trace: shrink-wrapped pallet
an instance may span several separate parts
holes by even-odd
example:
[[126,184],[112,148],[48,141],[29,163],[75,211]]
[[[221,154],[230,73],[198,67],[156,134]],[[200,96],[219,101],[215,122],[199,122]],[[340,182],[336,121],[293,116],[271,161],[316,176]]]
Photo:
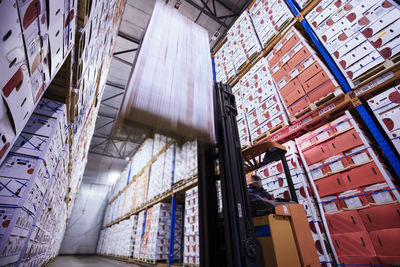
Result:
[[157,1],[139,52],[134,69],[131,74],[120,112],[120,124],[134,123],[137,127],[141,125],[147,128],[157,128],[158,131],[180,136],[191,137],[196,136],[209,141],[213,136],[213,83],[208,32],[203,28],[181,14],[177,10],[161,1]]

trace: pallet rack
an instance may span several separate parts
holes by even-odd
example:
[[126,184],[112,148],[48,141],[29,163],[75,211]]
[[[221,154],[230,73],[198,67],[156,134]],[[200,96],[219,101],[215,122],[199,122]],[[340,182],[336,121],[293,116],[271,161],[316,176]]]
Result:
[[[400,161],[397,154],[388,143],[382,131],[373,118],[375,117],[365,106],[362,100],[373,94],[375,94],[387,85],[396,81],[400,80],[400,70],[396,63],[384,73],[384,78],[374,76],[368,79],[353,89],[351,87],[332,59],[330,55],[319,40],[304,17],[316,6],[320,3],[320,0],[316,0],[309,2],[307,6],[302,10],[294,0],[285,0],[295,17],[294,21],[279,31],[277,35],[272,38],[269,45],[263,49],[263,52],[258,55],[253,61],[248,63],[232,82],[227,83],[233,87],[243,75],[263,56],[267,55],[273,47],[292,26],[297,25],[301,25],[302,29],[304,30],[315,46],[317,51],[321,54],[327,66],[345,92],[345,98],[336,97],[321,108],[309,116],[299,118],[299,121],[293,121],[293,124],[287,128],[271,133],[265,133],[266,136],[257,141],[266,141],[264,140],[284,142],[294,138],[297,134],[301,133],[312,125],[324,118],[347,107],[355,108],[378,144],[381,148],[391,166],[394,170],[398,177],[400,177]],[[212,58],[220,47],[219,44],[211,54]],[[249,5],[253,5],[254,1]],[[377,80],[380,80],[378,84]]]
[[[103,230],[129,218],[133,215],[136,215],[144,211],[143,231],[146,224],[147,214],[148,209],[161,202],[171,202],[171,217],[169,239],[170,237],[169,246],[168,260],[166,260],[168,266],[173,266],[174,262],[178,261],[179,262],[183,260],[174,258],[176,254],[183,250],[183,245],[180,241],[175,239],[175,236],[183,232],[183,226],[176,222],[176,210],[180,208],[177,205],[177,201],[183,202],[182,193],[191,188],[197,185],[197,175],[194,175],[176,183],[175,182],[176,151],[177,143],[172,140],[167,143],[156,155],[152,157],[150,161],[143,167],[141,171],[130,179],[131,174],[128,177],[127,185],[117,192],[108,203],[107,205],[111,205],[123,192],[127,190],[130,185],[148,168],[164,153],[172,146],[173,148],[173,162],[171,188],[161,194],[157,195],[151,199],[149,199],[143,203],[127,213],[122,215],[103,226],[102,229]],[[135,262],[160,265],[159,261],[145,259],[140,257],[135,259],[131,257],[123,258],[125,257],[113,255],[115,257]],[[178,244],[180,248],[178,251],[174,251],[174,244]],[[175,232],[175,225],[179,228],[179,232]],[[131,162],[126,168],[131,168]]]
[[[285,0],[295,17],[291,23],[270,40],[270,44],[265,47],[262,53],[255,58],[253,62],[248,62],[237,75],[236,77],[228,81],[228,85],[234,86],[238,81],[263,56],[267,55],[289,29],[294,26],[301,29],[311,41],[317,52],[321,55],[327,66],[346,94],[334,97],[316,109],[296,120],[292,120],[289,126],[276,130],[265,132],[264,135],[257,139],[257,143],[268,141],[272,141],[282,143],[295,138],[318,127],[323,123],[331,121],[341,115],[346,114],[350,115],[349,110],[355,110],[374,139],[381,149],[397,180],[400,178],[400,167],[399,154],[389,145],[382,128],[377,123],[374,116],[369,108],[365,106],[365,101],[371,97],[381,92],[400,80],[400,68],[398,62],[394,62],[390,61],[384,69],[380,70],[376,68],[367,72],[372,73],[370,77],[366,78],[359,84],[352,87],[343,75],[329,54],[311,28],[305,16],[322,1],[318,0],[309,1],[302,10],[294,0]],[[399,194],[394,187],[392,182],[386,179],[397,200],[399,201]],[[318,204],[321,210],[321,214],[325,214],[324,213],[318,196]],[[325,216],[323,216],[324,229],[328,229],[326,223]],[[334,256],[336,264],[340,262],[334,251]],[[376,154],[372,153],[374,161],[378,160]],[[212,61],[215,81],[215,70],[214,61]],[[316,192],[315,185],[310,179],[314,191]],[[252,146],[248,146],[241,149],[252,149]],[[326,264],[335,264],[327,259]],[[333,249],[332,242],[329,235],[328,238]],[[213,51],[211,55],[213,57],[217,51]],[[357,131],[361,131],[357,125]],[[217,50],[221,46],[217,46]],[[368,150],[372,150],[369,146]],[[256,1],[254,0],[251,5]]]

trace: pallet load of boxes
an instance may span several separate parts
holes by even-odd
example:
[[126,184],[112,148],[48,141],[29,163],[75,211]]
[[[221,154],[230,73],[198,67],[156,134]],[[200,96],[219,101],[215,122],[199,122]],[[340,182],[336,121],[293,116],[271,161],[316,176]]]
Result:
[[[242,147],[248,149],[259,142],[272,141],[283,144],[288,150],[286,156],[299,201],[304,206],[320,260],[324,266],[333,266],[337,264],[378,266],[390,264],[400,264],[399,240],[400,234],[399,204],[400,196],[398,189],[400,171],[399,154],[399,87],[400,75],[398,59],[400,50],[400,5],[392,0],[372,1],[349,0],[345,1],[326,0],[316,1],[268,1],[254,0],[236,21],[213,53],[217,83],[221,81],[230,85],[235,96],[238,111],[237,122]],[[274,162],[253,172],[261,176],[264,188],[275,198],[291,198],[281,162]],[[252,52],[240,54],[234,44],[241,44],[243,50]],[[253,44],[254,32],[258,38],[258,43]]]
[[[85,166],[88,149],[93,132],[98,110],[95,100],[101,98],[122,13],[126,1],[93,1],[91,9],[79,6],[77,0],[51,1],[36,0],[24,1],[1,1],[0,31],[2,42],[0,49],[0,63],[4,67],[0,80],[1,91],[0,102],[0,246],[0,261],[2,265],[38,266],[47,262],[57,256]],[[88,28],[90,24],[96,25],[91,36],[86,37],[86,43],[81,45],[80,33]],[[82,69],[74,68],[82,62],[86,65]]]

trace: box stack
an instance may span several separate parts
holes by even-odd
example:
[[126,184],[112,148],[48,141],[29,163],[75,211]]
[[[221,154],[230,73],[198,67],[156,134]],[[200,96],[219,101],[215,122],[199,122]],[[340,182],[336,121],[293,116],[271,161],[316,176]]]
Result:
[[172,189],[172,177],[175,173],[174,164],[174,162],[176,158],[176,151],[175,147],[176,145],[175,144],[170,146],[169,147],[165,153],[165,159],[164,163],[162,180],[161,193],[162,194]]
[[151,200],[161,193],[162,187],[163,178],[163,174],[165,162],[165,153],[161,153],[163,154],[159,155],[150,168],[150,172],[148,184],[147,198],[146,199],[147,201]]
[[351,0],[353,1],[322,1],[305,17],[320,40],[336,62],[340,70],[346,78],[351,87],[354,87],[366,78],[369,78],[369,70],[378,66],[385,62],[385,60],[393,59],[400,51],[399,24],[400,26],[400,5],[391,0],[369,1]]
[[[149,228],[146,251],[146,259],[155,261],[160,260],[164,260],[168,259],[170,241],[171,219],[171,205],[168,203],[158,203],[152,207],[151,216],[146,222],[146,228],[149,223]],[[181,240],[183,235],[178,232],[179,228],[178,225],[182,226],[182,210],[179,204],[175,212],[175,239]],[[178,244],[174,244],[174,248],[176,253],[174,253],[174,258],[178,259],[181,258],[181,252],[177,251],[181,249]]]
[[185,191],[185,210],[184,239],[184,264],[199,265],[199,240],[198,203],[198,187],[193,187],[195,188]]
[[[324,218],[325,229],[330,232],[330,242],[340,263],[345,264],[376,264],[380,256],[384,257],[383,263],[387,256],[400,256],[393,254],[390,249],[381,249],[382,245],[374,244],[374,238],[380,237],[380,232],[376,235],[363,226],[368,220],[365,216],[365,223],[360,218],[359,213],[363,213],[366,208],[370,206],[384,205],[390,203],[397,203],[400,196],[392,182],[391,177],[375,153],[365,135],[347,110],[345,115],[332,122],[296,139],[306,169],[309,174],[311,184],[320,208],[325,213]],[[395,210],[395,206],[389,206],[388,211]],[[392,240],[387,238],[387,242],[395,242]],[[395,225],[391,228],[399,227]],[[395,229],[393,233],[395,237]]]
[[249,9],[249,13],[251,17],[256,31],[261,43],[263,47],[266,47],[273,37],[289,23],[294,17],[290,10],[284,1],[276,0],[269,1],[271,0],[264,1],[260,0],[256,0],[253,5]]
[[233,64],[238,72],[243,69],[246,62],[250,61],[256,57],[261,50],[262,50],[248,12],[244,11],[235,22],[232,27],[228,30],[227,35],[228,40],[231,41],[231,52],[232,56]]
[[131,163],[132,161],[131,176],[134,176],[138,174],[152,159],[153,143],[153,139],[147,138],[144,142],[139,149],[132,158]]
[[249,132],[246,118],[244,109],[243,98],[241,90],[242,84],[242,78],[236,85],[232,87],[232,92],[235,96],[235,100],[236,108],[238,113],[236,117],[236,122],[237,122],[239,138],[241,146],[241,147],[245,147],[251,144]]
[[147,211],[146,213],[145,209],[138,214],[137,226],[137,230],[135,236],[135,245],[133,253],[133,257],[135,258],[139,258],[141,253],[142,241],[143,240],[142,237],[144,233],[145,219]]
[[[61,244],[67,220],[66,207],[64,200],[66,193],[67,178],[66,175],[66,166],[63,160],[60,160],[54,174],[51,182],[52,184],[47,193],[45,200],[44,200],[41,213],[37,220],[34,221],[33,229],[24,254],[21,260],[21,265],[26,266],[39,265],[58,254],[58,250]],[[68,155],[67,145],[61,156],[62,159]]]
[[[118,30],[118,26],[122,18],[122,11],[125,5],[125,1],[121,0],[107,1],[100,0],[92,3],[89,1],[81,1],[87,5],[79,6],[78,12],[78,27],[76,31],[77,43],[74,55],[75,57],[74,64],[72,68],[72,85],[70,106],[70,121],[73,123],[71,131],[70,150],[71,164],[70,168],[71,190],[69,196],[70,201],[68,208],[70,212],[83,175],[88,151],[100,105],[98,105],[103,93],[108,72],[112,57],[112,53],[115,43]],[[70,34],[63,37],[69,42],[72,36],[71,27],[67,27]],[[65,6],[75,3],[79,1],[67,1]],[[71,20],[71,16],[65,16],[67,20]]]
[[[285,126],[289,125],[288,119],[279,97],[276,87],[272,78],[265,58],[261,58],[243,77],[240,81],[240,91],[235,93],[235,95],[241,94],[245,117],[247,122],[251,142],[255,142],[260,137],[267,133],[271,133]],[[243,134],[242,126],[244,122],[240,122],[240,133]]]
[[1,117],[0,122],[1,127],[0,134],[2,140],[0,144],[0,164],[4,159],[29,118],[37,103],[50,83],[51,80],[59,70],[62,63],[73,45],[73,38],[64,43],[63,36],[68,36],[66,28],[73,30],[75,23],[75,15],[76,6],[72,6],[76,1],[64,6],[64,1],[50,2],[33,0],[27,1],[17,1],[11,0],[0,4],[3,12],[0,31],[3,41],[0,51],[0,63],[4,66],[9,66],[4,71],[0,80],[1,91],[0,108]]
[[131,217],[116,224],[112,225],[112,226],[101,231],[97,249],[98,253],[109,254],[127,257],[131,256],[134,250],[134,246],[135,242],[131,240],[136,236],[137,220],[137,215],[132,215]]
[[226,40],[226,41],[216,53],[215,52],[214,59],[216,77],[216,81],[219,82],[226,83],[231,79],[236,76],[236,70],[233,62],[232,45],[232,41],[228,40]]
[[[8,206],[3,210],[8,214],[5,224],[0,242],[2,248],[7,243],[10,248],[1,255],[1,261],[6,263],[13,263],[21,259],[28,262],[45,262],[45,254],[51,241],[50,237],[54,231],[55,218],[41,216],[41,212],[47,215],[47,207],[51,204],[61,209],[57,212],[62,212],[62,202],[50,203],[48,196],[53,189],[52,185],[56,178],[65,181],[66,165],[68,161],[68,149],[63,148],[66,141],[65,131],[66,123],[65,105],[52,101],[51,103],[60,107],[50,112],[42,103],[49,103],[48,99],[43,99],[37,107],[11,149],[0,168],[0,179],[4,186],[0,192],[1,204]],[[66,184],[64,186],[59,193],[65,192]],[[10,213],[9,207],[14,211]],[[47,218],[50,221],[42,221]],[[40,235],[39,239],[34,235]],[[34,219],[29,219],[27,215]]]
[[279,90],[283,102],[290,117],[296,118],[300,116],[310,108],[316,107],[321,100],[332,94],[336,96],[344,93],[338,87],[337,83],[330,72],[322,61],[318,57],[314,50],[310,47],[305,39],[295,28],[291,28],[282,38],[267,57],[272,76]]
[[149,168],[148,166],[140,176],[136,178],[136,189],[137,187],[136,196],[136,207],[138,207],[145,203],[147,199],[148,182],[149,178]]
[[192,177],[195,175],[197,175],[198,163],[197,143],[197,140],[193,140],[195,141],[192,141],[185,143],[185,146],[187,146],[187,163],[186,161],[187,167],[187,179]]
[[400,85],[396,85],[395,87],[390,88],[367,101],[368,103],[382,127],[385,131],[388,136],[399,153],[400,155],[400,128],[399,124],[400,118]]
[[[331,260],[331,256],[329,253],[329,245],[325,243],[326,237],[322,227],[321,218],[320,214],[312,194],[311,188],[308,182],[307,176],[294,141],[289,141],[283,144],[287,149],[286,158],[299,203],[303,205],[306,213],[317,250],[321,262],[327,262]],[[259,175],[262,179],[262,184],[265,190],[270,194],[273,199],[277,199],[277,198],[290,200],[291,198],[285,173],[281,161],[276,161],[256,170],[255,174]]]

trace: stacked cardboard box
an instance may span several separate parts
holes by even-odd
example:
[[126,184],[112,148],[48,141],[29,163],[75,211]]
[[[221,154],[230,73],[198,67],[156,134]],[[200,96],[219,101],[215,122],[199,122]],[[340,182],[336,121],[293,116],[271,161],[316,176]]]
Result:
[[137,229],[135,236],[135,245],[133,253],[133,257],[138,258],[140,257],[142,244],[142,239],[144,232],[145,221],[146,213],[148,213],[144,210],[138,214]]
[[[0,164],[23,128],[34,108],[53,78],[60,68],[63,61],[74,44],[74,38],[68,38],[75,35],[70,31],[74,31],[75,19],[76,1],[68,2],[61,1],[50,2],[34,0],[26,1],[12,1],[1,2],[1,8],[4,14],[1,19],[0,33],[4,37],[2,46],[0,50],[0,63],[4,66],[8,66],[0,79],[0,85],[2,90],[0,102],[1,126],[0,135],[2,139],[0,151]],[[63,36],[68,37],[67,42],[64,40]]]
[[[180,206],[181,205],[177,205],[175,213],[175,225],[171,226],[171,205],[168,203],[158,203],[151,208],[151,216],[146,221],[146,228],[148,224],[149,226],[148,237],[146,247],[145,258],[151,260],[167,260],[169,253],[170,239],[170,235],[171,227],[175,227],[175,239],[182,240],[182,235],[179,231],[178,225],[182,226],[182,210]],[[181,258],[181,250],[177,242],[174,246],[174,259],[178,259]]]
[[[37,220],[34,220],[33,229],[24,254],[21,259],[21,265],[24,266],[39,265],[58,254],[58,250],[61,244],[66,224],[67,213],[66,212],[66,204],[64,200],[66,193],[67,178],[66,173],[66,166],[64,161],[60,159],[51,182],[52,184],[47,193],[41,208],[41,213]],[[62,158],[67,158],[68,152],[67,145],[61,157]]]
[[231,52],[233,64],[238,72],[244,67],[245,63],[252,59],[261,51],[261,47],[252,23],[249,13],[245,10],[239,17],[228,31],[226,36],[231,43]]
[[267,1],[261,0],[256,0],[253,5],[249,8],[249,13],[251,17],[256,31],[261,43],[265,48],[272,38],[282,29],[286,26],[291,19],[293,19],[293,15],[288,7],[284,1],[278,0]]
[[[295,28],[291,28],[282,38],[267,57],[272,76],[279,90],[280,95],[289,115],[294,116],[300,114],[311,105],[317,102],[331,93],[339,86],[326,66],[318,57],[315,51],[310,47],[305,39]],[[334,94],[344,94],[340,89]]]
[[132,240],[135,236],[138,223],[137,220],[137,215],[133,215],[127,219],[122,221],[117,224],[112,225],[112,226],[101,231],[100,236],[98,243],[97,250],[98,253],[106,254],[110,254],[118,256],[123,256],[127,257],[131,256],[134,250],[135,244]]
[[[390,249],[382,251],[380,246],[373,245],[373,233],[368,233],[357,213],[369,206],[398,202],[400,196],[392,182],[391,177],[375,153],[365,135],[347,110],[345,115],[295,140],[301,152],[302,158],[310,178],[310,182],[321,209],[325,214],[325,229],[330,232],[330,242],[339,261],[344,264],[376,264],[376,260],[381,256],[399,256],[390,253]],[[392,242],[389,238],[388,242]]]
[[150,200],[157,196],[159,194],[160,194],[162,189],[163,175],[165,160],[165,153],[161,153],[163,154],[159,155],[150,168],[150,172],[148,184],[148,188],[146,200]]
[[185,191],[185,201],[184,238],[184,264],[199,265],[199,243],[198,206],[198,187],[193,187],[195,188]]
[[214,57],[214,61],[216,77],[216,82],[228,83],[226,82],[235,76],[236,76],[236,70],[233,61],[232,48],[232,41],[228,40],[227,40],[215,54]]
[[242,140],[244,136],[248,135],[251,142],[255,142],[258,138],[268,132],[281,127],[289,125],[288,118],[282,105],[274,82],[272,78],[265,58],[261,58],[242,78],[239,82],[239,86],[233,88],[236,90],[234,93],[237,100],[237,107],[243,105],[243,113],[239,113],[237,117],[238,123],[239,135]]
[[378,66],[397,55],[400,51],[399,24],[400,26],[400,6],[395,2],[390,0],[370,1],[362,1],[358,0],[346,1],[331,1],[323,1],[312,10],[306,17],[314,31],[333,58],[351,86],[353,87],[362,81],[363,74],[367,74],[369,70]]
[[400,118],[400,85],[396,85],[395,87],[390,88],[376,96],[368,100],[368,103],[373,112],[388,136],[399,153],[400,153],[400,128],[399,124]]
[[[43,262],[47,259],[45,254],[49,247],[54,230],[55,222],[63,224],[55,215],[46,217],[47,213],[47,208],[50,204],[61,209],[57,211],[62,214],[63,192],[65,195],[66,165],[68,161],[68,150],[64,145],[66,140],[65,131],[66,122],[65,105],[56,105],[60,108],[50,111],[41,103],[48,103],[48,99],[43,99],[30,118],[0,168],[0,178],[4,186],[0,192],[1,204],[8,206],[3,211],[10,214],[4,220],[0,244],[3,248],[7,242],[10,249],[2,252],[1,261],[7,263],[14,263],[20,259],[26,262]],[[55,180],[63,182],[58,188],[61,198],[56,202],[50,202],[49,193],[52,197],[54,189],[53,184]],[[51,104],[60,104],[55,102]],[[12,213],[9,207],[13,209]]]

